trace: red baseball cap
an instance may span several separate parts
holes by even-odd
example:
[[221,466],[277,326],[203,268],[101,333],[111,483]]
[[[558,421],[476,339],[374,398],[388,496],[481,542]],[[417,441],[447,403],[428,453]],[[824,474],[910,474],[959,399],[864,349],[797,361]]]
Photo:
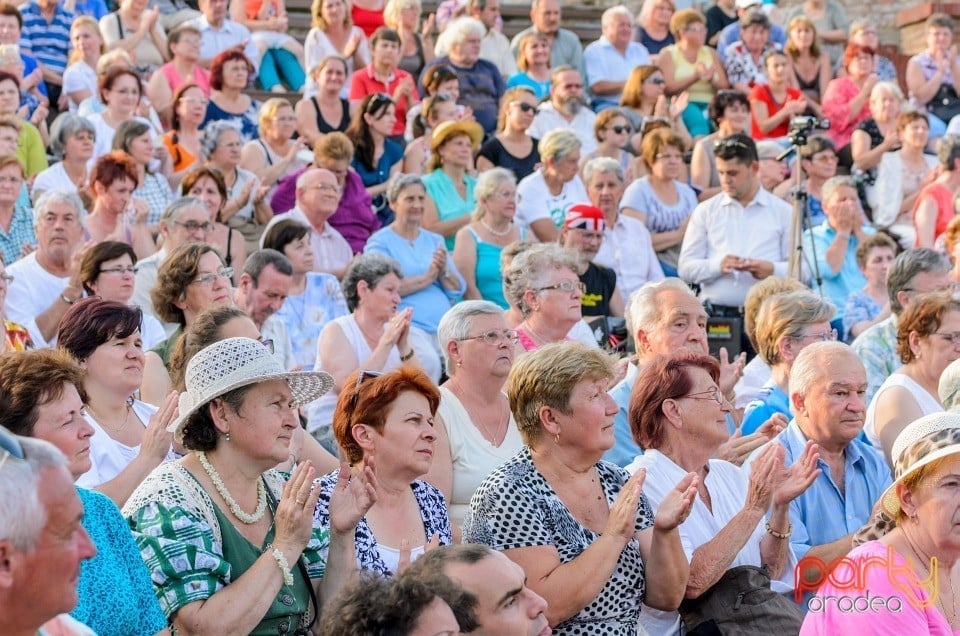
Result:
[[605,217],[603,212],[598,207],[588,204],[581,203],[573,205],[569,208],[565,216],[564,227],[584,229],[591,231],[600,232],[604,231],[605,227]]

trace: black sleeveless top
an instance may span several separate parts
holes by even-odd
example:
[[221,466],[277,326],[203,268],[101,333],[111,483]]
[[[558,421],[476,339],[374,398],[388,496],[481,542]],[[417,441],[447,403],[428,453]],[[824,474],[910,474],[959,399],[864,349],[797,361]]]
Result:
[[337,127],[333,127],[324,119],[320,109],[319,104],[315,96],[310,98],[314,106],[316,115],[316,121],[319,132],[324,134],[332,132],[345,132],[349,126],[350,120],[349,102],[341,97],[340,102],[343,115],[339,124]]

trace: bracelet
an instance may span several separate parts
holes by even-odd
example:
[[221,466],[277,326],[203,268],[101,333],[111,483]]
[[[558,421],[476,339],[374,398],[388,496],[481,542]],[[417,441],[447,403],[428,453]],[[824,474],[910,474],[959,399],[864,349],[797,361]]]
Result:
[[76,302],[76,298],[72,300],[63,293],[60,294],[60,299],[65,303],[68,305],[72,305]]
[[792,523],[788,522],[788,526],[786,532],[778,532],[772,529],[772,528],[768,520],[765,524],[766,532],[775,538],[782,540],[789,539],[792,533]]
[[290,567],[288,562],[282,551],[277,548],[273,548],[272,553],[272,557],[274,558],[282,572],[283,576],[284,585],[290,586],[293,585],[294,581]]
[[412,358],[415,354],[415,349],[411,348],[408,353],[400,355],[400,362],[404,362]]

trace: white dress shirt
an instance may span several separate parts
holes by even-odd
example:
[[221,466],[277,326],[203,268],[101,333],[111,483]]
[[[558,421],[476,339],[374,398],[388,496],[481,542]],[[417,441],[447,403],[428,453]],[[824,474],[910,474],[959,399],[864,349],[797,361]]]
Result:
[[617,282],[625,299],[629,299],[631,294],[648,282],[661,280],[665,277],[653,247],[650,233],[642,222],[635,218],[619,214],[616,223],[605,227],[603,240],[597,254],[593,260],[597,264],[613,269],[617,276]]
[[539,110],[527,132],[533,138],[542,139],[545,134],[555,129],[563,128],[572,130],[580,140],[582,144],[580,152],[584,156],[594,151],[598,144],[594,134],[595,113],[586,106],[582,107],[570,122],[559,113],[551,102],[547,101],[539,106]]
[[759,280],[746,270],[722,274],[721,261],[727,255],[773,262],[773,275],[786,276],[792,240],[790,234],[792,209],[789,204],[760,187],[752,200],[745,207],[722,192],[698,205],[692,214],[683,240],[678,265],[679,276],[687,282],[701,284],[701,299],[717,305],[743,306],[748,290]]

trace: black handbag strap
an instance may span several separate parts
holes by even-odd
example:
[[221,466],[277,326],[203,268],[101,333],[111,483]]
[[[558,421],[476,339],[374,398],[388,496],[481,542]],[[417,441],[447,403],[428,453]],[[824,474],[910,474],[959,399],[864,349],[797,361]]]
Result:
[[[313,615],[306,629],[308,633],[315,624],[319,615],[319,604],[301,554],[301,556],[296,560],[297,567],[304,579],[306,583],[312,605],[314,609]],[[265,479],[261,476],[266,492],[268,501],[275,520],[278,503],[272,491],[267,484]]]

